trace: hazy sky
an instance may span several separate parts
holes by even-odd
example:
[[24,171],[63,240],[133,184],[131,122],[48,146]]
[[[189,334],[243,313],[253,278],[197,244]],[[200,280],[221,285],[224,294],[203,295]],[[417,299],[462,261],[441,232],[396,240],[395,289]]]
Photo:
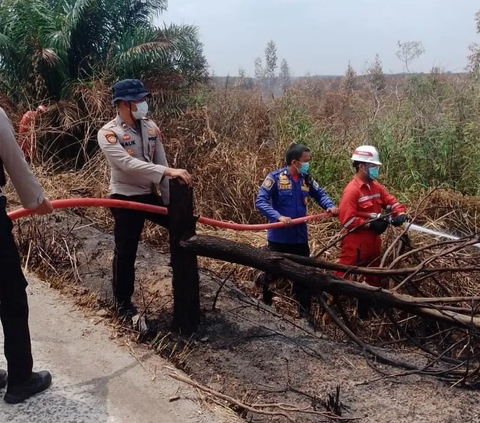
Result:
[[465,67],[469,44],[480,39],[475,30],[474,14],[480,7],[479,0],[169,0],[169,10],[160,19],[166,22],[193,24],[198,25],[208,61],[216,75],[237,75],[239,66],[243,66],[249,74],[253,74],[253,62],[256,56],[262,56],[267,42],[273,38],[277,46],[279,61],[283,58],[287,59],[294,74],[299,77],[308,72],[312,74],[343,74],[349,60],[358,71],[363,71],[366,60],[372,60],[377,52],[383,63],[385,72],[402,72],[402,65],[396,57],[397,41],[422,41],[427,53],[412,66],[415,71],[427,71],[434,65],[441,66],[451,71],[462,71]]

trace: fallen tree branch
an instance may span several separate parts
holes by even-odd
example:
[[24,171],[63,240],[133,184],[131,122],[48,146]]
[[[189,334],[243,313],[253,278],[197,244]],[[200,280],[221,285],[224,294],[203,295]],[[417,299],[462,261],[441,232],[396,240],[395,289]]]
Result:
[[[465,372],[457,369],[462,363],[451,369],[442,369],[437,371],[433,370],[428,370],[440,357],[422,368],[418,367],[406,362],[396,360],[391,358],[369,345],[361,339],[346,326],[321,296],[318,299],[325,311],[336,325],[355,343],[363,350],[367,363],[376,371],[386,376],[392,376],[373,365],[369,359],[367,353],[373,356],[381,363],[396,367],[405,368],[409,372],[404,372],[399,375],[421,374],[426,375],[435,376],[447,381],[451,381],[454,376],[463,376]],[[442,378],[443,374],[446,376]]]
[[[294,405],[279,403],[252,405],[243,403],[234,398],[214,390],[187,377],[177,373],[170,373],[169,376],[174,379],[183,382],[200,390],[237,406],[244,410],[257,414],[273,416],[281,416],[294,423],[295,420],[286,413],[314,414],[329,419],[340,421],[350,421],[359,419],[354,417],[342,417],[331,413],[299,408]],[[281,410],[277,412],[264,410],[261,408],[276,408]]]
[[225,284],[228,280],[234,273],[236,269],[235,266],[224,279],[220,285],[217,291],[212,304],[211,310],[214,311],[216,308],[216,304],[221,291]]
[[395,269],[376,267],[368,267],[352,266],[335,263],[313,257],[306,257],[283,253],[275,253],[276,255],[281,256],[302,265],[328,270],[341,271],[350,274],[388,276],[404,276],[416,273],[429,275],[437,273],[458,272],[480,272],[480,266],[468,266],[429,268],[419,268],[421,267]]
[[391,269],[395,267],[399,263],[404,260],[408,257],[414,255],[418,255],[418,253],[438,247],[448,246],[459,242],[459,240],[449,240],[447,241],[440,241],[435,243],[422,246],[409,251],[400,256],[393,260],[390,264],[388,268]]
[[285,277],[308,288],[312,292],[318,294],[324,291],[334,296],[345,295],[356,298],[385,307],[394,307],[418,315],[445,322],[462,327],[468,327],[473,326],[480,329],[480,318],[449,311],[442,311],[440,305],[429,304],[429,299],[421,299],[397,293],[368,285],[333,277],[319,271],[314,268],[300,265],[282,256],[265,250],[259,250],[249,245],[211,236],[195,236],[181,243],[183,247],[191,250],[199,255],[253,267],[276,275]]
[[423,269],[429,264],[439,258],[457,251],[467,246],[475,244],[479,242],[478,236],[476,238],[470,241],[462,243],[461,245],[455,245],[449,249],[445,251],[440,252],[426,259],[417,266],[417,270],[406,278],[405,280],[394,288],[393,291],[395,291],[399,289],[410,280]]

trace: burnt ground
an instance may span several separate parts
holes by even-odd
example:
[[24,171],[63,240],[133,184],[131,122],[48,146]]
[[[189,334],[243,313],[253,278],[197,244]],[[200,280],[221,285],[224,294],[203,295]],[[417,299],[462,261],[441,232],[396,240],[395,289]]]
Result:
[[[480,392],[454,388],[435,379],[416,375],[384,378],[368,366],[359,348],[348,342],[334,342],[318,331],[314,331],[304,320],[280,317],[273,308],[267,307],[245,292],[254,292],[253,283],[243,283],[241,290],[230,281],[224,285],[213,312],[212,304],[222,281],[206,269],[201,269],[201,302],[203,313],[202,324],[198,333],[185,344],[168,335],[172,306],[171,273],[168,264],[169,256],[159,249],[142,243],[137,256],[137,286],[134,302],[146,315],[153,332],[143,340],[183,369],[195,380],[215,390],[249,403],[285,403],[308,407],[315,403],[320,411],[326,410],[321,403],[339,387],[344,417],[357,417],[359,422],[418,422],[441,423],[480,422]],[[99,302],[82,301],[95,309],[99,307],[107,308],[111,294],[110,285],[113,236],[99,231],[76,216],[62,214],[49,222],[56,227],[56,242],[62,242],[63,235],[68,240],[70,254],[75,264],[71,270],[72,259],[65,259],[65,270],[69,275],[63,286],[67,292],[85,296],[90,292],[98,293]],[[425,359],[414,350],[386,350],[394,356],[425,364]],[[242,416],[252,422],[285,421],[284,417],[269,417],[247,413]],[[320,422],[325,420],[316,415],[296,414],[295,422]],[[393,374],[401,370],[382,367],[387,372]]]

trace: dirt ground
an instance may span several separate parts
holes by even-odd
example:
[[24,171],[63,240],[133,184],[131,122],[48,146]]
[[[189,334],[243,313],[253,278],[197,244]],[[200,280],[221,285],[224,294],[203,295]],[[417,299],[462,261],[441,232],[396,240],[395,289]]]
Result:
[[[230,282],[226,283],[218,298],[216,309],[212,312],[212,304],[221,281],[210,274],[207,269],[201,269],[201,302],[203,313],[203,321],[200,329],[180,354],[158,340],[168,333],[172,306],[171,275],[168,265],[169,256],[143,243],[139,249],[137,261],[137,287],[134,301],[140,309],[146,312],[149,324],[159,335],[147,341],[158,351],[169,351],[175,364],[179,365],[195,380],[215,390],[249,403],[285,403],[308,407],[315,403],[319,411],[326,410],[321,403],[339,387],[341,403],[345,406],[341,416],[358,418],[359,422],[414,422],[445,423],[480,422],[480,392],[453,388],[440,381],[415,375],[392,378],[384,378],[368,366],[360,350],[350,343],[333,342],[300,319],[288,320],[275,315],[275,310],[260,303]],[[113,251],[113,236],[97,230],[74,216],[64,216],[56,222],[57,231],[59,224],[75,238],[76,248],[77,277],[68,282],[82,291],[85,287],[91,292],[98,292],[103,305],[110,297],[111,259]],[[284,417],[269,417],[247,413],[241,416],[252,422],[285,421]],[[317,415],[296,414],[296,422],[320,422],[326,420]],[[392,351],[388,352],[397,357],[404,356],[422,362],[422,357],[413,351]],[[383,368],[390,374],[399,373],[399,369]]]

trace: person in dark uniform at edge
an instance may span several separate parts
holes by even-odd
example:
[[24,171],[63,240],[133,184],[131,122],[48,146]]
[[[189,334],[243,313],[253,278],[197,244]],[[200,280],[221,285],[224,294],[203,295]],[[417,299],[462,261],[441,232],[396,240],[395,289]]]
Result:
[[[113,87],[112,102],[117,108],[117,117],[102,127],[98,134],[98,142],[109,163],[111,171],[109,194],[110,198],[160,206],[169,204],[169,178],[179,178],[189,185],[192,179],[186,170],[170,168],[167,163],[160,130],[154,122],[147,118],[148,106],[146,99],[150,95],[139,79],[127,79],[117,82]],[[131,300],[134,291],[136,255],[145,220],[147,219],[164,227],[168,227],[168,216],[112,207],[111,211],[114,219],[114,230],[115,246],[113,262],[113,291],[119,315],[126,317],[134,316],[138,312]],[[161,199],[157,193],[157,186],[160,190]]]
[[[257,196],[255,206],[261,213],[267,217],[270,223],[279,222],[284,222],[286,227],[268,230],[268,249],[272,251],[299,255],[308,257],[310,253],[308,238],[307,224],[291,225],[292,219],[306,217],[307,211],[308,198],[313,198],[321,207],[334,215],[338,215],[338,210],[334,203],[312,178],[309,173],[309,167],[311,156],[309,148],[299,144],[292,144],[286,152],[286,167],[279,169],[268,174],[261,187]],[[311,300],[311,295],[309,291],[298,284],[294,284],[294,292],[299,305],[299,313],[301,317],[306,317],[310,314]],[[265,303],[271,304],[272,296],[269,286],[275,279],[271,274],[266,273],[263,282],[263,299]]]
[[[0,316],[4,333],[4,350],[8,369],[8,374],[4,371],[0,370],[0,387],[3,388],[8,383],[7,390],[4,399],[7,403],[15,404],[23,401],[33,395],[47,389],[51,383],[51,375],[48,371],[32,372],[33,360],[31,350],[31,342],[28,322],[29,310],[26,291],[27,281],[22,271],[19,253],[12,232],[13,225],[6,211],[6,198],[0,188],[0,266],[2,273],[0,280]],[[4,110],[0,107],[0,187],[6,184],[4,168],[8,174],[20,198],[23,208],[34,209],[37,215],[45,215],[54,211],[48,199],[44,194],[38,181],[31,171],[15,138],[13,127]]]

